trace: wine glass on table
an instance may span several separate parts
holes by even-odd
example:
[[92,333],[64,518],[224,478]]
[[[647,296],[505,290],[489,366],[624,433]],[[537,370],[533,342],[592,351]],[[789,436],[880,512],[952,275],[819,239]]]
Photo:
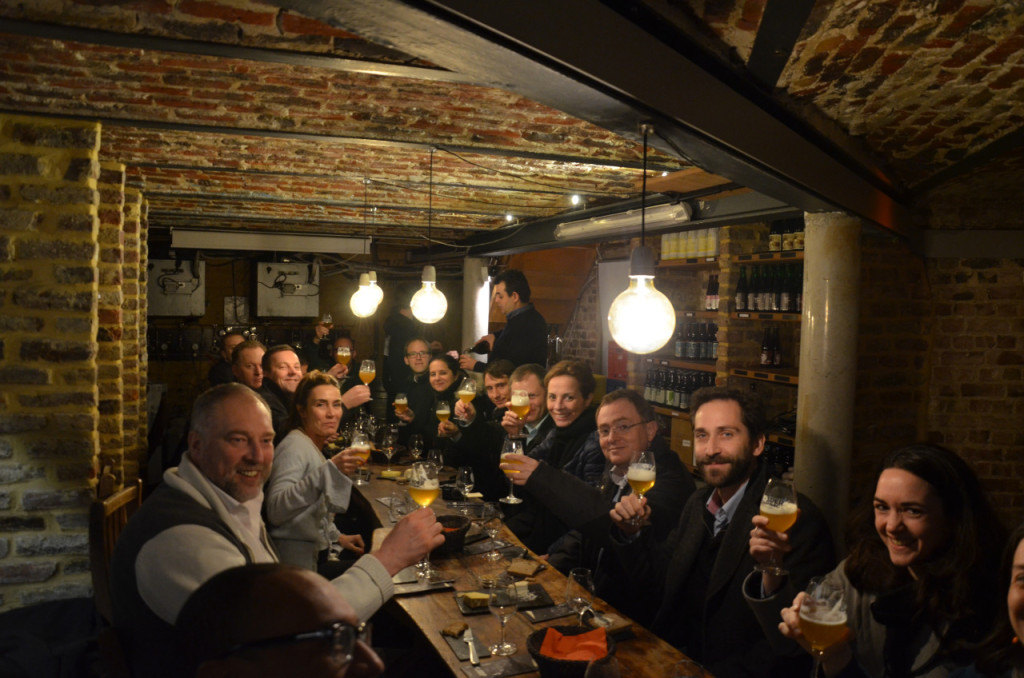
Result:
[[[440,488],[436,467],[429,462],[417,462],[412,465],[409,477],[408,493],[415,503],[424,508],[428,507],[440,494]],[[428,552],[417,566],[418,576],[429,580],[433,574],[430,565]]]
[[[641,451],[630,464],[627,471],[627,481],[638,498],[642,498],[654,486],[656,478],[656,466],[653,451]],[[633,517],[630,521],[632,525],[639,525],[640,521],[639,515]]]
[[[507,458],[508,454],[523,454],[523,445],[521,439],[508,438],[505,442],[501,454],[501,463],[517,464],[521,463]],[[508,504],[518,504],[524,501],[514,495],[514,485],[511,479],[511,475],[521,472],[514,469],[503,469],[509,483],[509,495],[499,499],[500,502]]]
[[[476,380],[470,377],[465,377],[456,392],[458,399],[465,405],[469,405],[476,396],[477,392],[477,385]],[[458,421],[468,424],[468,420],[463,417],[457,417]]]
[[424,446],[423,437],[419,434],[410,435],[408,446],[410,456],[412,457],[414,461],[418,461],[423,454]]
[[[784,532],[791,528],[798,516],[797,495],[794,483],[790,480],[783,478],[771,477],[766,486],[760,503],[760,515],[769,519],[766,529],[778,532]],[[767,564],[757,564],[754,569],[760,572],[765,572],[777,575],[786,575],[787,571],[778,560],[777,554],[774,550]]]
[[497,504],[488,501],[481,509],[480,516],[480,522],[483,530],[490,540],[491,546],[491,550],[485,554],[485,558],[492,561],[500,560],[502,557],[501,553],[497,550],[497,544],[496,539],[500,531],[501,527],[502,514]]
[[360,467],[356,473],[355,485],[367,485],[368,483],[362,476],[362,468],[366,466],[370,457],[372,447],[368,437],[365,433],[357,431],[352,434],[350,446],[355,451],[355,455],[360,461]]
[[387,459],[387,470],[391,472],[391,462],[397,446],[397,435],[387,431],[382,438],[381,449]]
[[572,568],[568,575],[566,585],[566,604],[579,615],[580,626],[584,625],[583,619],[586,612],[591,609],[594,586],[591,570],[584,568]]
[[812,578],[809,583],[799,613],[801,634],[809,641],[814,658],[814,664],[811,676],[815,678],[818,674],[824,652],[830,647],[843,639],[847,632],[847,615],[843,588],[840,583],[823,578]]
[[489,611],[499,619],[501,626],[501,639],[499,643],[488,648],[493,656],[512,656],[517,650],[517,645],[506,640],[506,624],[516,612],[518,608],[518,596],[516,591],[514,579],[509,575],[505,574],[498,577],[494,587],[490,589],[489,600]]
[[465,466],[458,468],[456,478],[456,488],[459,492],[464,500],[467,499],[467,495],[472,491],[475,485],[475,479],[472,467]]
[[366,386],[374,379],[376,371],[375,361],[371,359],[368,359],[361,362],[359,370],[359,378]]

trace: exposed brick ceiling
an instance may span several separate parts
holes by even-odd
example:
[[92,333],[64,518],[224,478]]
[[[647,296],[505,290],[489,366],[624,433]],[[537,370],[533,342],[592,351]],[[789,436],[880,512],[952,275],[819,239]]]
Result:
[[[103,120],[103,156],[127,164],[129,181],[146,192],[155,233],[175,225],[361,234],[370,229],[385,243],[403,248],[423,246],[426,235],[430,149],[434,152],[433,236],[444,242],[503,227],[507,212],[520,222],[564,213],[574,192],[594,206],[636,196],[641,150],[635,135],[616,133],[572,114],[572,106],[543,105],[511,90],[433,65],[429,58],[365,40],[349,31],[281,6],[318,3],[265,3],[254,0],[150,0],[118,3],[40,0],[0,4],[0,110]],[[882,177],[904,204],[935,204],[969,198],[985,186],[1019,187],[1024,89],[1024,11],[1019,3],[967,1],[648,0],[642,3],[608,2],[673,39],[684,39],[769,95],[811,135],[832,145],[861,170]],[[657,170],[687,169],[688,159],[655,150],[650,161]],[[951,210],[934,227],[964,227]]]

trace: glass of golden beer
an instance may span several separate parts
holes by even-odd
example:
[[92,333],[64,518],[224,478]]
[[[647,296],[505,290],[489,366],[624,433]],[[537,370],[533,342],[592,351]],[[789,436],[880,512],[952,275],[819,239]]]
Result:
[[[414,502],[423,508],[427,507],[440,495],[440,486],[438,478],[438,468],[430,462],[415,462],[410,469],[408,492]],[[417,566],[418,572],[418,577],[428,579],[435,573],[430,568],[429,551]]]
[[375,362],[372,360],[363,360],[360,365],[359,372],[359,377],[362,382],[367,385],[374,379],[376,370],[375,367]]
[[[469,405],[476,396],[477,392],[477,385],[476,380],[470,377],[466,377],[462,382],[456,392],[457,397],[465,405]],[[464,423],[469,423],[465,417],[458,417],[458,420]]]
[[[768,518],[768,524],[765,528],[771,531],[784,532],[791,528],[798,516],[797,495],[794,483],[789,479],[772,477],[766,485],[760,506],[760,515]],[[777,555],[774,551],[768,564],[757,564],[754,570],[779,575],[783,575],[789,573],[777,559]]]
[[847,614],[843,588],[841,582],[822,578],[812,578],[809,583],[799,613],[801,633],[810,644],[814,660],[812,678],[817,677],[823,653],[830,647],[843,640],[847,633]]
[[335,359],[338,364],[347,366],[351,358],[351,348],[344,346],[336,347],[335,355]]
[[442,400],[438,400],[435,406],[435,414],[440,422],[444,422],[448,421],[451,415],[451,405],[449,402]]
[[[508,454],[523,454],[523,443],[521,439],[508,438],[505,442],[501,454],[501,462],[514,465],[520,463],[507,458]],[[511,475],[521,472],[514,469],[502,469],[508,479],[510,492],[508,496],[499,499],[500,502],[508,504],[518,504],[524,501],[514,495],[514,484],[511,479]]]
[[408,408],[408,401],[406,393],[397,393],[393,403],[395,410],[397,414],[401,414],[405,412]]
[[355,452],[355,456],[359,459],[361,465],[356,474],[355,485],[367,485],[368,483],[362,476],[362,469],[367,463],[370,457],[371,451],[371,443],[365,433],[357,432],[353,434],[350,446]]
[[[656,477],[656,466],[653,451],[641,451],[630,464],[627,471],[627,481],[635,494],[641,499],[654,486]],[[631,519],[632,525],[639,525],[640,518],[638,514]]]

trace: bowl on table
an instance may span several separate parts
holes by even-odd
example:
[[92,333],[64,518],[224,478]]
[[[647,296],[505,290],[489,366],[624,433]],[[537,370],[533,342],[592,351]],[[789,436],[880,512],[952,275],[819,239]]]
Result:
[[463,549],[466,535],[469,530],[471,522],[468,517],[460,515],[440,515],[436,518],[442,526],[442,534],[445,540],[443,544],[437,547],[434,552],[438,554],[444,554],[457,553]]
[[[583,678],[590,660],[574,660],[558,659],[545,655],[540,652],[548,628],[543,628],[535,631],[527,637],[527,650],[536,663],[540,674],[544,678]],[[554,626],[553,628],[565,636],[570,636],[595,631],[591,628],[576,626]],[[605,634],[607,646],[607,656],[615,653],[615,643],[612,637]]]

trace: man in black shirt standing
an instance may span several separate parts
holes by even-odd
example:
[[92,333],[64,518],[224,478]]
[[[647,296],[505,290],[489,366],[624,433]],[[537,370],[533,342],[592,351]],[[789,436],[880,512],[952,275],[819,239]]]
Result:
[[[520,270],[508,269],[494,278],[494,305],[506,316],[506,325],[504,329],[480,338],[477,343],[487,342],[489,362],[504,359],[511,361],[516,366],[531,363],[545,365],[547,361],[547,324],[543,317],[530,302],[531,290],[524,274]],[[464,369],[481,372],[486,369],[487,364],[476,360],[467,353],[460,356],[460,366]]]

